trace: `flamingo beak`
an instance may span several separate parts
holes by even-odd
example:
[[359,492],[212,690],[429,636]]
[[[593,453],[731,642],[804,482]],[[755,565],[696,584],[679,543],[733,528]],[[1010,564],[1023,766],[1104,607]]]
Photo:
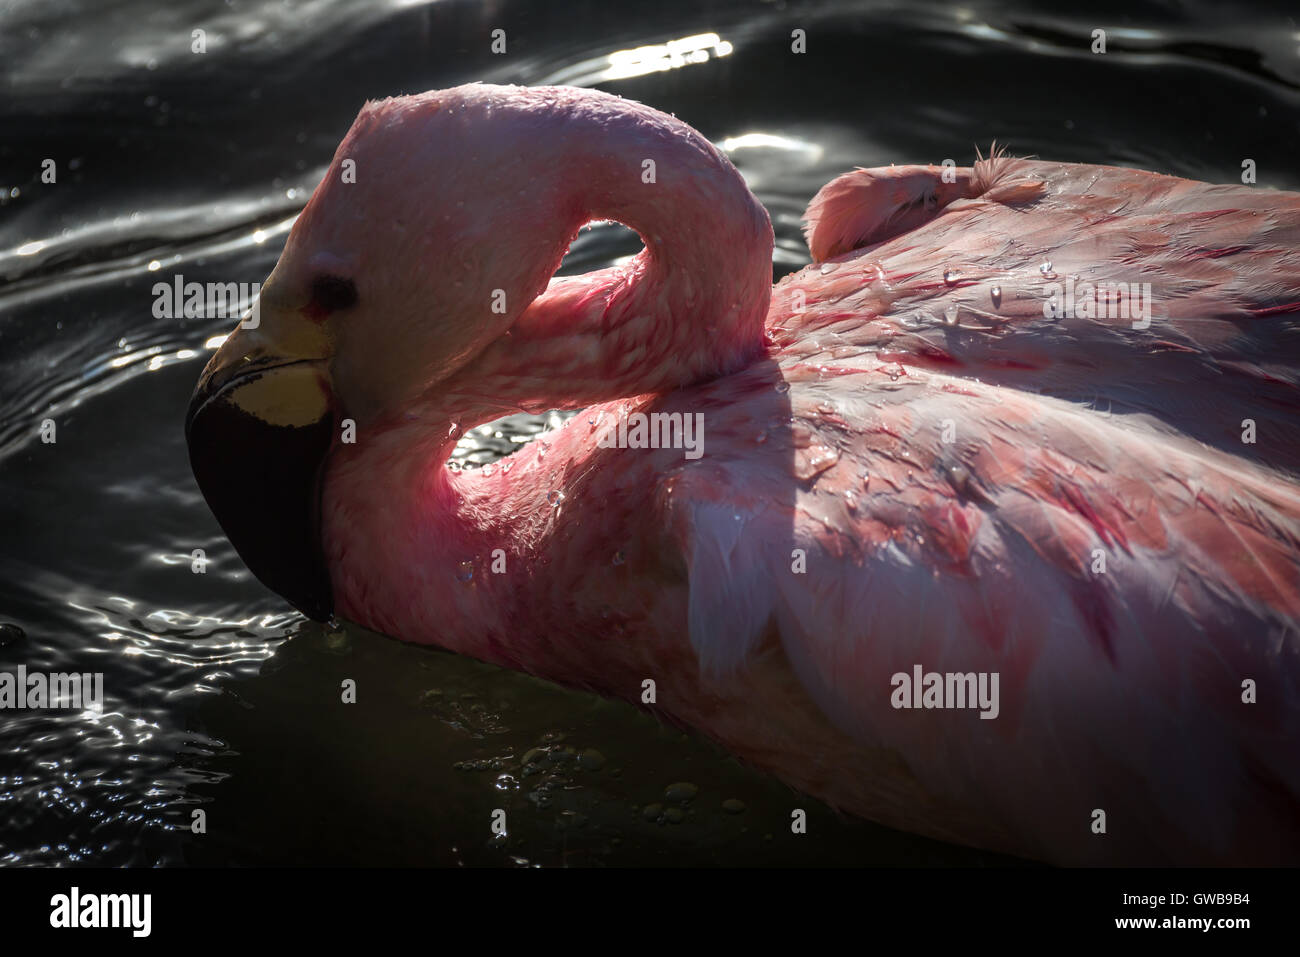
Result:
[[186,435],[192,469],[205,500],[243,561],[259,580],[311,619],[325,621],[333,615],[334,603],[320,529],[322,474],[335,432],[335,404],[325,358],[285,355],[263,332],[240,325],[207,364],[193,394],[186,420]]

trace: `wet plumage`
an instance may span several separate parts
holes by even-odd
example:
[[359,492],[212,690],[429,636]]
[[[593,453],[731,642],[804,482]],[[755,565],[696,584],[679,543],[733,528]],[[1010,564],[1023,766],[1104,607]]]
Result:
[[[849,172],[820,191],[806,217],[814,264],[770,287],[771,228],[726,158],[684,124],[640,105],[589,91],[472,86],[366,106],[296,228],[264,294],[264,348],[321,362],[358,432],[355,444],[335,443],[325,464],[320,533],[336,610],[363,625],[640,703],[652,680],[656,710],[840,809],[923,834],[1064,863],[1234,863],[1300,860],[1300,404],[1296,397],[1300,295],[1300,196],[1242,186],[1213,186],[1132,170],[995,157],[967,168],[907,167]],[[452,473],[444,462],[462,430],[519,409],[581,408],[585,411],[490,469]],[[894,708],[890,677],[919,663],[926,671],[1000,674],[1000,714]],[[549,280],[577,229],[593,218],[615,218],[640,231],[648,249],[629,264],[571,279]],[[678,449],[600,448],[600,438],[630,412],[703,414],[703,456],[691,461]],[[1045,316],[1050,285],[1150,284],[1148,325],[1141,317]],[[321,268],[356,279],[357,305],[332,316],[303,318]],[[338,175],[347,158],[362,174],[350,185]],[[1096,809],[1106,811],[1107,834],[1091,832]],[[1255,682],[1258,702],[1243,703],[1243,681]]]

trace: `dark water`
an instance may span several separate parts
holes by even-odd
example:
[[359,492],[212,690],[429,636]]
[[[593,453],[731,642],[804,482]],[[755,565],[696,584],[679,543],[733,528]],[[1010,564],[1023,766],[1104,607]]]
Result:
[[[1119,4],[1065,16],[1026,6],[835,3],[557,3],[0,0],[0,621],[19,625],[26,637],[0,647],[0,670],[104,672],[104,712],[0,711],[0,860],[12,864],[340,863],[529,864],[992,864],[1000,859],[843,818],[630,707],[353,629],[333,635],[305,622],[247,574],[209,514],[189,474],[181,426],[189,392],[226,319],[154,319],[152,287],[157,280],[260,282],[271,270],[290,225],[364,99],[474,81],[595,85],[674,112],[726,147],[774,218],[777,276],[806,263],[798,217],[814,190],[851,166],[970,159],[994,140],[1018,154],[1143,167],[1213,181],[1238,181],[1243,159],[1255,159],[1260,187],[1300,188],[1300,30],[1294,17],[1194,4]],[[712,32],[731,52],[633,77],[612,75],[610,53]],[[521,418],[463,441],[462,456],[484,462],[547,426],[544,419]],[[626,232],[610,228],[583,234],[567,269],[589,270],[636,251]],[[790,808],[809,809],[809,834],[789,834]],[[508,811],[509,837],[491,837],[492,809]],[[357,705],[339,703],[345,677],[362,689]],[[1089,51],[1093,29],[1108,30],[1106,55]],[[491,31],[506,30],[507,54],[491,53]],[[807,31],[807,53],[790,53],[794,28]],[[207,833],[190,833],[194,810],[206,811]],[[56,183],[41,182],[44,159],[56,161]],[[208,51],[192,53],[193,30],[202,28]],[[207,553],[206,573],[192,571],[193,550]],[[55,443],[39,439],[44,419],[56,425]]]

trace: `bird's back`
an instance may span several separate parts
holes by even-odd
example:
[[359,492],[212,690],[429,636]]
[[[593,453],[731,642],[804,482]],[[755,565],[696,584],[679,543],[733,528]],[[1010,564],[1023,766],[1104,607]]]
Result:
[[[776,344],[768,363],[670,402],[704,410],[712,439],[702,460],[675,470],[662,510],[689,569],[689,634],[706,670],[738,676],[774,629],[792,671],[828,718],[865,747],[895,752],[927,793],[955,799],[1023,842],[1016,851],[1058,861],[1294,861],[1300,853],[1300,491],[1296,484],[1296,303],[1300,301],[1300,199],[1291,194],[1212,186],[1127,170],[1002,160],[975,172],[984,193],[948,201],[889,237],[890,210],[867,209],[853,226],[843,210],[813,209],[875,242],[789,277],[775,289],[769,329]],[[1052,285],[1151,283],[1150,317],[1078,315],[1044,316]],[[968,675],[997,687],[997,706],[951,708]],[[927,707],[921,692],[932,676],[962,675]],[[889,194],[873,187],[857,196],[879,204]],[[865,811],[896,824],[907,812]],[[856,191],[827,189],[845,203]]]

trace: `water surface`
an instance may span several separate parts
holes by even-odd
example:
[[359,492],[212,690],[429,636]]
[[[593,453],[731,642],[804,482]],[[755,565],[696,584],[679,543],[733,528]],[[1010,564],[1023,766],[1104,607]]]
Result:
[[[1099,12],[1062,16],[1031,5],[700,3],[427,3],[12,0],[0,4],[0,614],[26,635],[0,647],[0,669],[104,672],[105,713],[0,711],[0,860],[10,864],[413,863],[482,865],[667,864],[993,864],[1001,859],[847,819],[736,762],[709,744],[624,705],[350,627],[334,634],[304,620],[245,571],[203,503],[188,468],[181,425],[190,391],[227,319],[155,319],[152,286],[161,279],[259,283],[272,269],[289,228],[364,99],[477,81],[598,86],[678,114],[727,150],[771,213],[777,234],[775,277],[807,263],[798,217],[818,186],[850,167],[971,159],[995,140],[1019,155],[1136,166],[1213,181],[1238,181],[1243,158],[1255,159],[1260,187],[1300,188],[1300,30],[1293,18],[1194,4],[1108,4]],[[540,416],[468,434],[457,453],[472,464],[492,460],[553,423]],[[582,234],[565,270],[595,269],[634,253],[639,244],[623,230],[607,226]],[[792,807],[809,810],[809,833],[795,838],[787,824]],[[493,808],[508,810],[509,836],[494,838],[488,826]],[[637,48],[711,34],[717,38],[632,54]],[[344,678],[359,682],[358,704],[339,702]],[[1107,54],[1090,52],[1092,30],[1108,29]],[[507,53],[491,53],[492,30],[506,30]],[[807,53],[790,52],[794,29],[806,30]],[[207,833],[190,832],[194,810],[206,812]],[[43,160],[56,161],[57,182],[41,182]],[[57,442],[39,440],[45,419],[55,422]],[[205,30],[206,53],[193,53],[193,30]],[[207,555],[204,574],[193,572],[194,549]]]

